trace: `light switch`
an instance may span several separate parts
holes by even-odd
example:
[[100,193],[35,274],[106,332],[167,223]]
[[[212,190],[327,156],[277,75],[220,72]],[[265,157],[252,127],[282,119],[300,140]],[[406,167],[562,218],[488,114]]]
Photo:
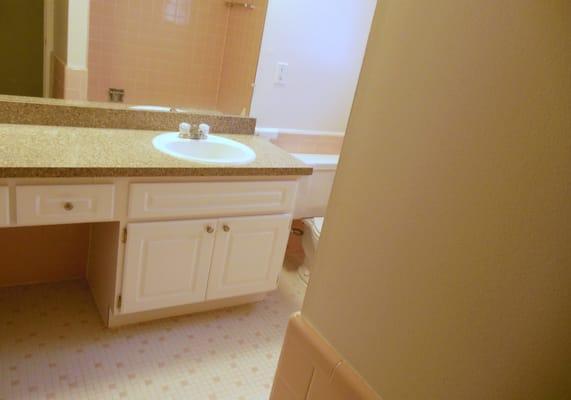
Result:
[[281,85],[285,85],[287,81],[287,76],[288,72],[289,64],[284,62],[278,62],[277,65],[276,70],[275,83]]

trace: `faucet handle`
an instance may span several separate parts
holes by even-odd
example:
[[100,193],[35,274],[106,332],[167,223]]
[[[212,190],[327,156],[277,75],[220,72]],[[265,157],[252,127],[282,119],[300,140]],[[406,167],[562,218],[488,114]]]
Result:
[[209,133],[210,133],[210,127],[208,124],[202,123],[201,123],[198,128],[200,136],[204,138],[207,138]]
[[179,137],[182,138],[189,138],[190,136],[190,131],[192,127],[192,125],[186,122],[182,122],[179,126]]

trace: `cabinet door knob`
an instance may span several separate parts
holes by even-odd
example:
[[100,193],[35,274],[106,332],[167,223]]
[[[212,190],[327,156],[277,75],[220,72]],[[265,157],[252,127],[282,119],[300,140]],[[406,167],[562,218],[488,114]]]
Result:
[[214,230],[211,226],[207,226],[206,228],[206,232],[210,234],[214,232]]
[[74,209],[74,207],[73,203],[69,202],[65,202],[63,207],[66,211],[70,211]]
[[223,228],[224,232],[228,232],[230,231],[230,227],[227,225],[223,225]]

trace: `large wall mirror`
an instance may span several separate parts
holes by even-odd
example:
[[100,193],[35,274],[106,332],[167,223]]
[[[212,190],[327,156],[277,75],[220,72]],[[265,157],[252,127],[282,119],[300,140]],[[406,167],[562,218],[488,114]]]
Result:
[[29,96],[107,103],[122,103],[125,107],[160,111],[173,110],[210,112],[228,114],[249,115],[250,107],[268,0],[0,0],[0,51],[3,56],[0,65],[0,95]]

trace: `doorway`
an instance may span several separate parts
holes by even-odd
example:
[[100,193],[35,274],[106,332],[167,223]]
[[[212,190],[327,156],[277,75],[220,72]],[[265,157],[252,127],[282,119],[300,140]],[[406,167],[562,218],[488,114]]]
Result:
[[28,96],[43,96],[44,54],[44,0],[1,0],[0,5],[0,52],[2,59],[0,66],[0,93],[9,95]]

